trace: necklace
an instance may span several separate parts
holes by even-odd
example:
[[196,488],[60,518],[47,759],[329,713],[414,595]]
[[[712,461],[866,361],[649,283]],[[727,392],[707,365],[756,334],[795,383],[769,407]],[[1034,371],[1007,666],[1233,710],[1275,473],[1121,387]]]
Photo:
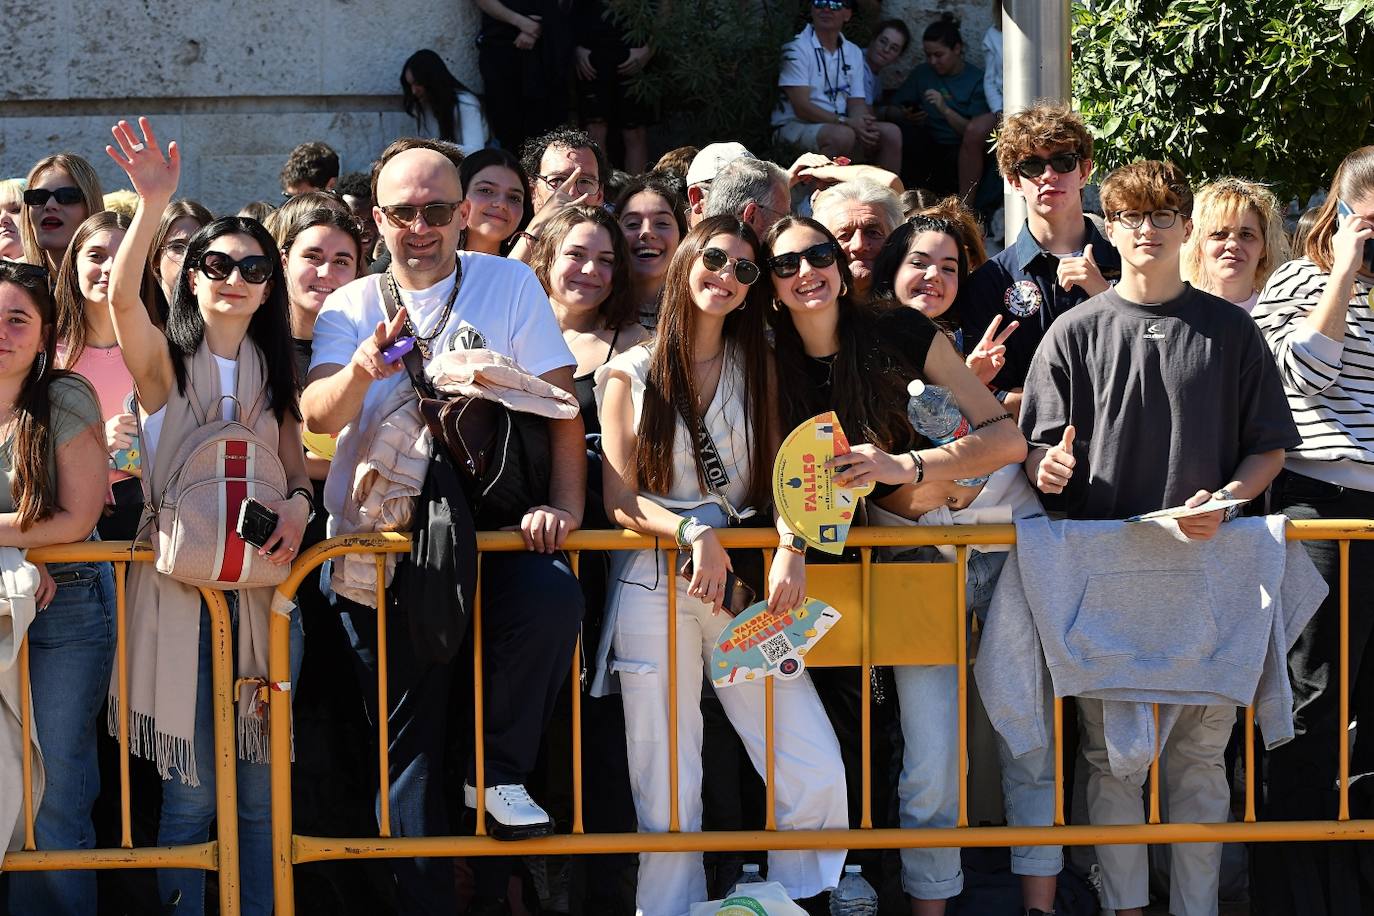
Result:
[[[453,288],[448,296],[436,325],[428,336],[421,336],[412,322],[408,311],[403,326],[406,332],[415,339],[417,348],[426,362],[431,358],[432,353],[430,345],[446,326],[453,310],[462,280],[462,268],[461,261],[457,261]],[[402,300],[393,272],[388,271],[386,276],[394,301],[399,304]]]
[[723,346],[722,349],[712,356],[704,360],[694,360],[692,365],[700,366],[709,364],[720,358],[723,352]]

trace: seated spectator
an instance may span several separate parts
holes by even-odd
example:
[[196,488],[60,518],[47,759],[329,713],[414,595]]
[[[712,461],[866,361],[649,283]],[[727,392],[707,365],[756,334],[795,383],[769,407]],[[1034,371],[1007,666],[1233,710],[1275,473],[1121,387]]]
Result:
[[[1176,505],[1199,506],[1214,498],[1251,500],[1262,495],[1284,463],[1284,450],[1300,443],[1277,369],[1256,326],[1243,311],[1180,280],[1179,256],[1190,229],[1192,194],[1182,173],[1169,162],[1140,161],[1114,171],[1101,185],[1109,233],[1122,258],[1121,283],[1056,320],[1034,357],[1026,382],[1020,423],[1031,445],[1025,471],[1049,509],[1071,519],[1119,519]],[[1223,760],[1236,718],[1235,705],[1184,705],[1159,753],[1169,822],[1214,824],[1228,819],[1230,794]],[[1090,770],[1087,794],[1090,821],[1095,825],[1144,823],[1141,781],[1117,777],[1108,761],[1102,700],[1078,697],[1082,745]],[[1217,912],[1221,843],[1173,844],[1169,913],[1191,916]],[[1105,907],[1120,916],[1139,916],[1150,901],[1145,845],[1098,845]],[[1180,533],[1195,542],[1212,539],[1221,523],[1240,514],[1237,507],[1178,519]]]
[[152,281],[146,295],[150,303],[150,313],[155,323],[161,327],[165,325],[189,240],[197,232],[215,219],[210,211],[197,202],[189,199],[173,200],[163,212],[149,250],[148,268]]
[[898,198],[889,189],[866,180],[842,182],[817,194],[812,203],[812,217],[834,235],[847,259],[853,288],[852,293],[856,301],[865,302],[870,298],[875,260],[889,234],[902,222]]
[[[882,21],[875,28],[874,36],[864,53],[865,85],[865,98],[871,110],[883,120],[891,120],[879,105],[883,90],[880,73],[903,56],[910,43],[910,30],[902,19],[893,18]],[[893,112],[899,117],[901,112]]]
[[891,105],[910,109],[908,117],[902,122],[903,174],[909,180],[942,194],[957,193],[969,201],[982,176],[988,152],[987,141],[996,123],[983,90],[983,71],[964,60],[964,45],[957,20],[948,12],[924,31],[923,44],[927,61],[915,67],[892,97]]
[[701,220],[712,183],[722,169],[739,158],[756,158],[741,144],[732,141],[708,144],[693,157],[685,175],[686,192],[688,207],[687,220],[689,228],[693,227]]
[[503,256],[510,250],[519,229],[530,221],[533,213],[529,180],[519,162],[510,152],[497,148],[487,148],[465,157],[459,167],[464,205],[464,228],[460,237],[460,247],[464,250]]
[[309,191],[324,191],[333,189],[340,174],[340,161],[337,153],[325,143],[316,141],[299,144],[291,152],[280,174],[282,197],[287,199]]
[[563,127],[548,132],[527,142],[521,151],[521,164],[530,183],[531,203],[534,215],[517,240],[509,256],[527,262],[542,225],[567,206],[577,204],[600,206],[605,202],[604,185],[610,170],[601,147],[584,131]]
[[431,49],[422,49],[411,55],[404,63],[400,79],[404,111],[415,119],[417,135],[455,143],[466,156],[486,146],[490,135],[480,99],[450,72],[441,57]]
[[625,171],[631,174],[643,173],[647,167],[647,127],[653,120],[653,109],[635,98],[631,90],[632,81],[652,60],[653,48],[647,44],[631,46],[624,28],[609,15],[603,0],[576,0],[574,12],[575,52],[579,117],[586,129],[603,149],[608,148],[609,131],[613,127],[619,130],[623,148]]
[[[407,137],[390,145],[373,168],[373,190],[381,230],[393,258],[388,273],[356,280],[331,295],[317,317],[309,382],[301,403],[310,429],[339,437],[326,486],[326,505],[334,521],[348,504],[353,470],[385,405],[401,406],[411,398],[404,361],[387,362],[380,352],[402,335],[411,336],[423,362],[451,349],[485,348],[504,355],[557,388],[572,392],[574,362],[535,275],[522,263],[458,250],[459,168],[440,142]],[[547,493],[530,492],[537,501],[512,521],[523,534],[527,550],[483,557],[482,604],[490,610],[483,622],[485,720],[484,803],[489,831],[510,840],[552,833],[552,821],[525,789],[555,697],[566,678],[584,607],[578,584],[561,552],[563,541],[581,524],[586,467],[582,421],[548,420],[550,476]],[[358,657],[370,717],[391,722],[391,808],[395,833],[405,836],[442,836],[450,833],[445,807],[444,759],[451,714],[447,698],[457,659],[416,661],[434,648],[413,643],[409,614],[392,590],[388,626],[389,709],[376,709],[377,611],[340,597],[338,604]],[[402,912],[456,912],[452,865],[447,859],[398,859],[391,862]],[[510,860],[483,858],[475,862],[477,905],[505,913]],[[476,753],[463,762],[465,804],[476,808]],[[397,576],[414,575],[406,557],[397,562]]]
[[23,216],[23,192],[25,185],[22,179],[7,179],[0,182],[0,259],[15,261],[23,261],[23,245],[20,227]]
[[790,204],[787,174],[775,163],[742,156],[722,169],[712,183],[710,193],[703,209],[703,218],[723,215],[730,216],[749,224],[760,237],[777,221],[788,215]]
[[991,0],[991,24],[984,34],[982,46],[984,56],[983,73],[984,93],[991,111],[995,119],[1000,121],[1004,107],[1003,96],[1003,48],[1002,15],[1003,0]]
[[1276,267],[1288,261],[1290,252],[1279,203],[1273,192],[1263,185],[1240,178],[1223,178],[1200,187],[1195,199],[1194,228],[1183,249],[1182,267],[1185,278],[1194,286],[1234,303],[1249,312],[1253,311],[1261,290]]
[[656,327],[659,304],[668,266],[687,230],[682,199],[676,191],[676,182],[657,173],[651,173],[632,182],[621,194],[615,205],[615,215],[629,247],[631,295],[639,322],[651,331]]
[[338,195],[358,222],[362,238],[363,256],[362,266],[365,271],[377,254],[378,232],[372,216],[372,203],[369,177],[361,171],[342,175],[336,187]]
[[852,0],[811,0],[810,23],[783,48],[779,85],[783,96],[772,117],[774,140],[833,158],[842,157],[869,162],[896,173],[902,164],[902,135],[895,124],[877,121],[866,99],[866,66],[861,48],[844,38],[841,31],[852,15]]
[[41,159],[29,172],[23,194],[24,208],[20,225],[26,262],[47,268],[51,284],[55,281],[63,257],[78,226],[90,216],[103,210],[103,195],[99,179],[94,169],[84,158],[68,153],[61,153]]

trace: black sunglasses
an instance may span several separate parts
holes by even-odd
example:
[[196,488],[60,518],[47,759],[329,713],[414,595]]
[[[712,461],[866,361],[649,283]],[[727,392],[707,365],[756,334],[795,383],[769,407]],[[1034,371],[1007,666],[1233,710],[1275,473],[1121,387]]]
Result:
[[757,265],[753,261],[746,259],[731,259],[722,249],[711,247],[702,251],[702,262],[707,269],[718,273],[732,263],[735,276],[740,282],[747,286],[751,285],[759,279],[760,271]]
[[1071,152],[1065,152],[1046,157],[1031,156],[1018,162],[1015,167],[1016,171],[1023,177],[1029,179],[1035,179],[1042,176],[1047,165],[1059,174],[1067,174],[1077,169],[1083,158],[1078,154]]
[[835,262],[838,252],[838,246],[831,242],[823,242],[799,252],[792,252],[774,256],[769,259],[768,264],[774,275],[779,278],[788,278],[798,273],[803,257],[812,268],[822,269],[827,268]]
[[404,229],[410,227],[419,215],[423,214],[425,223],[430,227],[442,227],[452,222],[454,211],[460,204],[438,202],[420,206],[414,205],[391,205],[379,207],[394,227]]
[[253,255],[237,260],[221,252],[215,251],[207,251],[199,258],[198,269],[209,278],[218,281],[226,280],[237,268],[242,279],[249,284],[260,285],[270,280],[274,272],[274,260],[264,255]]
[[29,206],[40,207],[46,205],[50,198],[56,198],[58,205],[69,206],[84,202],[84,195],[78,187],[66,186],[54,190],[42,189],[28,189],[23,192],[23,202]]

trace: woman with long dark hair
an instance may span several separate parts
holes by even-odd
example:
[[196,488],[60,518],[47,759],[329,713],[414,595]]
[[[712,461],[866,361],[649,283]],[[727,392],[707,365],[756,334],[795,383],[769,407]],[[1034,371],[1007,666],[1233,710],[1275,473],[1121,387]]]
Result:
[[633,179],[616,200],[613,211],[629,246],[632,289],[640,323],[651,330],[656,326],[659,302],[668,268],[683,237],[687,232],[685,202],[678,190],[679,182],[668,175],[654,172]]
[[459,146],[464,155],[469,155],[486,146],[489,132],[480,99],[450,72],[441,57],[431,49],[422,49],[411,55],[404,64],[400,79],[404,110],[414,118],[420,135],[450,142]]
[[460,249],[501,256],[508,254],[521,227],[528,224],[533,215],[530,181],[518,159],[509,151],[498,148],[484,148],[464,157],[459,167],[460,185],[462,189],[466,222],[460,238]]
[[[731,561],[714,532],[735,517],[765,512],[770,503],[770,473],[779,438],[774,402],[776,389],[762,315],[767,301],[760,279],[761,245],[747,224],[726,215],[706,219],[687,235],[669,267],[656,339],[615,358],[597,373],[606,460],[605,503],[612,520],[634,531],[674,540],[692,559],[690,579],[664,564],[660,551],[626,554],[616,570],[599,653],[598,676],[618,677],[625,710],[631,779],[641,831],[665,831],[669,827],[667,659],[667,589],[677,589],[678,794],[681,829],[701,829],[702,721],[700,702],[703,669],[730,616],[722,612]],[[786,829],[846,827],[845,778],[837,743],[808,675],[774,683],[777,820]],[[641,854],[637,905],[646,916],[678,916],[707,895],[701,854]],[[843,851],[770,852],[768,874],[795,898],[811,898],[839,882]],[[765,765],[764,684],[744,682],[715,692],[760,773]],[[793,609],[805,596],[805,565],[790,539],[775,554],[769,573],[769,605],[776,610]],[[707,485],[704,438],[710,438],[714,484]]]
[[[81,541],[90,536],[104,504],[106,458],[99,403],[86,381],[56,367],[56,308],[44,269],[0,260],[0,410],[5,418],[0,428],[0,546],[26,548]],[[68,563],[43,568],[35,603],[41,612],[28,630],[29,666],[34,725],[45,763],[45,790],[34,825],[38,850],[90,848],[96,842],[90,814],[100,785],[96,743],[99,716],[113,661],[115,596],[110,564]],[[93,913],[96,909],[96,878],[92,871],[53,871],[10,874],[9,912],[19,916]]]
[[[145,494],[160,495],[172,477],[178,444],[207,422],[230,418],[249,425],[258,439],[274,444],[287,479],[288,495],[262,503],[279,521],[250,561],[286,565],[296,557],[302,534],[313,513],[313,495],[305,467],[286,289],[276,243],[257,221],[233,216],[215,220],[189,239],[164,332],[154,325],[138,294],[153,230],[177,186],[181,158],[174,142],[164,155],[146,118],[140,120],[141,142],[126,121],[112,129],[118,148],[106,147],[110,157],[127,173],[141,201],[115,262],[109,292],[116,335],[135,384],[141,425]],[[198,590],[140,563],[129,573],[130,681],[128,697],[114,696],[111,708],[132,718],[133,751],[156,761],[164,781],[159,844],[204,843],[215,815],[215,777],[210,676],[211,626]],[[266,915],[272,910],[270,799],[266,726],[247,687],[238,711],[239,756],[238,777],[240,861],[243,912]],[[238,679],[265,678],[267,622],[272,588],[237,589],[231,604],[237,606]],[[157,875],[163,900],[180,895],[179,913],[203,913],[205,880],[203,870],[163,870]],[[292,662],[298,668],[300,645],[298,612],[293,612]]]

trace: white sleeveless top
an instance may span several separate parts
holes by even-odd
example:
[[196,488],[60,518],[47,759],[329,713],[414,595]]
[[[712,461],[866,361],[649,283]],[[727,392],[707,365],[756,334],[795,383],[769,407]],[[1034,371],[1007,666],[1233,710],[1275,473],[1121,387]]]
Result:
[[[745,418],[747,394],[743,370],[733,345],[727,342],[720,382],[703,418],[730,480],[723,493],[737,512],[745,509],[751,471],[750,437]],[[688,509],[717,501],[701,487],[697,475],[692,434],[679,414],[672,446],[673,482],[668,495],[640,491],[640,495],[672,510]],[[636,430],[640,428],[647,376],[651,367],[651,342],[633,347],[596,369],[595,376],[598,411],[602,406],[607,376],[613,371],[624,373],[631,380],[631,396]]]

